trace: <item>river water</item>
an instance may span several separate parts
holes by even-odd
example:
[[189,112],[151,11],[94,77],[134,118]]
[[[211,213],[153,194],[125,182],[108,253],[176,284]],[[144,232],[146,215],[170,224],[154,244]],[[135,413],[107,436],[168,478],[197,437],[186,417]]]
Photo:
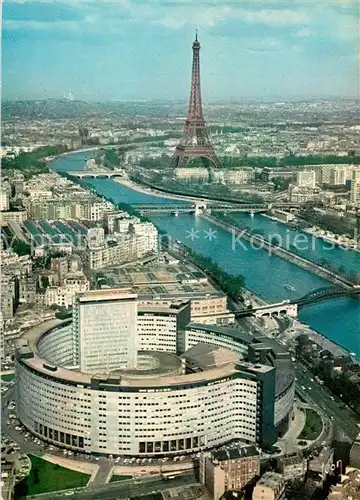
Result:
[[[244,240],[239,240],[227,231],[193,214],[181,214],[177,217],[170,215],[155,215],[150,217],[157,226],[165,231],[173,238],[181,241],[188,246],[210,257],[229,273],[243,276],[248,289],[268,301],[276,301],[301,297],[312,290],[331,285],[328,281],[289,262],[267,252]],[[314,329],[360,357],[360,300],[343,298],[313,305],[300,311],[299,319]],[[302,244],[304,258],[316,259],[323,258],[337,266],[341,265],[349,272],[356,272],[360,267],[360,253],[336,247],[330,249],[329,243],[319,239],[309,238],[309,244]],[[137,192],[110,179],[90,179],[85,182],[100,194],[109,197],[120,203],[167,203],[175,201],[165,198],[161,198]],[[231,215],[245,225],[282,238],[289,238],[292,243],[301,233],[303,242],[304,233],[294,230],[289,231],[286,226],[261,215],[251,216],[239,213]],[[84,168],[85,159],[94,156],[93,151],[63,156],[53,162],[52,167],[58,170],[69,171],[80,170]],[[291,291],[283,285],[291,285],[295,290]]]

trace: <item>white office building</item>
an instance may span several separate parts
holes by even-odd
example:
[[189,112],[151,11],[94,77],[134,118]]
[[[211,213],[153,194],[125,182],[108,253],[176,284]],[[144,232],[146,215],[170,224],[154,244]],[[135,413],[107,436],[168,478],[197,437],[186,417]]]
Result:
[[351,190],[350,199],[351,203],[359,207],[360,203],[360,169],[357,170],[354,170],[353,173],[351,183]]
[[167,306],[159,306],[139,305],[138,310],[137,325],[139,349],[146,351],[159,351],[176,353],[178,350],[178,339],[183,337],[186,325],[190,322],[190,301],[179,301],[171,303]]
[[[293,405],[294,393],[294,372],[290,354],[274,339],[214,325],[186,324],[190,316],[190,305],[181,302],[168,308],[139,307],[139,352],[136,360],[136,332],[137,326],[136,295],[129,290],[114,289],[87,292],[77,297],[72,321],[51,320],[25,334],[17,343],[15,355],[17,417],[29,431],[49,443],[75,451],[108,455],[151,457],[178,454],[192,454],[238,440],[250,444],[274,444],[280,432],[287,430]],[[81,345],[77,353],[75,345]]]
[[74,301],[73,322],[73,345],[75,352],[74,359],[78,358],[80,368],[82,372],[91,374],[109,372],[121,369],[134,369],[137,364],[137,295],[126,289],[112,289],[110,290],[95,290],[77,295]]
[[51,286],[46,289],[44,296],[44,304],[47,306],[56,305],[60,307],[68,308],[72,306],[75,295],[78,293],[86,292],[90,289],[90,285],[89,281],[81,271],[77,271],[66,276],[63,281],[63,284],[58,286]]
[[314,170],[309,170],[307,171],[303,171],[297,172],[297,179],[296,183],[297,187],[313,189],[315,188],[316,180],[316,174]]
[[0,192],[0,211],[5,211],[9,209],[9,196],[8,192],[4,189],[1,189]]
[[133,225],[134,234],[139,237],[141,236],[144,238],[139,238],[140,243],[138,246],[138,251],[139,255],[143,255],[150,252],[156,252],[158,249],[158,231],[154,224],[150,222],[145,222],[141,223],[137,223]]

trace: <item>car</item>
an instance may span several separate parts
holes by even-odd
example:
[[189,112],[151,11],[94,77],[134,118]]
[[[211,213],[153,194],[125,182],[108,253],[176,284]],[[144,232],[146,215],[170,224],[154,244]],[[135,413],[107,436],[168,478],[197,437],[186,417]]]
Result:
[[312,382],[314,382],[314,379],[312,378],[309,380]]
[[301,388],[301,389],[305,391],[306,389],[306,387],[302,385]]
[[332,416],[329,418],[333,421],[334,420],[334,416]]
[[334,399],[334,396],[331,396],[331,400],[334,401],[335,397]]
[[308,389],[311,390],[311,386],[308,386]]

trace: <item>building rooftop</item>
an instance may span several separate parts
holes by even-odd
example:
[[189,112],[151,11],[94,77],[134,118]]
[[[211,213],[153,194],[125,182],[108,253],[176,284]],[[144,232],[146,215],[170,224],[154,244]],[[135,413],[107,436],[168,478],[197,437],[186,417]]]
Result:
[[281,474],[273,472],[266,472],[259,480],[256,485],[257,486],[262,486],[270,488],[274,490],[278,488],[283,484],[284,480],[283,476]]
[[152,313],[157,314],[155,313],[168,314],[175,314],[181,311],[185,308],[186,308],[189,302],[188,300],[184,300],[186,301],[181,301],[173,302],[168,306],[162,305],[158,306],[154,305],[153,306],[143,305],[138,305],[138,313],[144,313],[144,314],[148,313]]
[[107,280],[109,286],[114,287],[120,286],[132,288],[138,295],[140,300],[151,300],[155,298],[163,298],[167,299],[188,297],[190,298],[206,296],[208,294],[212,297],[223,297],[224,293],[216,289],[208,280],[205,274],[199,271],[196,267],[189,263],[174,263],[170,264],[155,262],[151,262],[145,265],[138,265],[105,269],[101,271]]
[[329,500],[355,500],[360,499],[360,470],[348,467],[346,470],[346,475],[341,476],[341,484],[331,487],[331,491],[328,497]]
[[220,335],[226,335],[231,337],[246,345],[251,344],[254,340],[254,336],[249,333],[243,331],[238,328],[222,326],[212,325],[208,325],[199,323],[191,322],[187,327],[187,329],[194,329],[211,333],[214,333]]
[[77,299],[79,302],[111,300],[116,299],[136,299],[137,295],[133,293],[132,289],[124,288],[119,288],[117,289],[109,289],[95,290],[91,290],[81,293],[77,295]]
[[151,353],[159,362],[159,367],[163,362],[167,367],[168,373],[154,378],[155,372],[131,372],[104,374],[93,376],[74,369],[69,369],[52,363],[43,358],[39,357],[35,347],[42,335],[56,335],[57,328],[69,325],[69,321],[62,322],[58,320],[52,320],[30,329],[17,343],[17,353],[22,362],[47,377],[53,377],[66,383],[91,385],[95,379],[102,384],[109,384],[109,378],[114,386],[127,386],[146,389],[152,387],[163,387],[205,383],[211,380],[215,380],[225,377],[231,377],[241,372],[251,374],[256,372],[272,370],[274,368],[263,365],[256,365],[238,361],[238,356],[231,351],[224,348],[200,347],[196,352],[199,357],[199,361],[204,370],[184,375],[178,373],[175,365],[178,358],[174,355],[166,353]]
[[229,363],[236,363],[239,358],[238,354],[228,349],[204,343],[198,343],[187,351],[180,357],[186,360],[190,367],[196,371],[203,371]]
[[182,363],[180,358],[174,354],[166,352],[152,351],[138,351],[137,369],[133,370],[115,370],[109,374],[109,378],[118,377],[120,382],[120,377],[129,377],[133,378],[152,377],[167,376],[171,374],[176,375],[182,374]]
[[278,459],[280,463],[284,466],[288,466],[302,463],[305,459],[304,458],[301,454],[293,454],[295,455],[281,457]]
[[259,453],[255,446],[247,446],[236,446],[229,448],[223,448],[219,450],[212,453],[213,460],[221,461],[234,460],[239,460],[245,458],[258,456]]
[[274,339],[257,334],[252,335],[239,329],[238,327],[228,327],[202,324],[198,323],[190,323],[187,327],[187,329],[192,328],[191,329],[214,333],[220,336],[225,335],[230,337],[242,344],[247,345],[251,345],[257,349],[270,350],[274,355],[268,358],[268,363],[276,369],[276,395],[282,394],[294,381],[294,372],[293,363],[289,354],[286,350],[287,349]]

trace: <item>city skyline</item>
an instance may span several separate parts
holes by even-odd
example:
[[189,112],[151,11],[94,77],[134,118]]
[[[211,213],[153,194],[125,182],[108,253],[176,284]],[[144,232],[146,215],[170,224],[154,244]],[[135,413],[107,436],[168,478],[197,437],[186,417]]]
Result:
[[205,101],[214,100],[274,98],[289,100],[298,98],[355,97],[358,84],[358,58],[357,43],[358,10],[355,2],[336,0],[330,3],[246,1],[240,4],[224,1],[211,2],[195,5],[187,1],[177,2],[162,1],[150,2],[129,1],[96,3],[79,1],[47,2],[13,1],[3,2],[3,99],[27,99],[60,98],[70,92],[76,99],[105,101],[112,100],[188,99],[191,46],[197,27],[202,48],[201,57],[202,86]]

